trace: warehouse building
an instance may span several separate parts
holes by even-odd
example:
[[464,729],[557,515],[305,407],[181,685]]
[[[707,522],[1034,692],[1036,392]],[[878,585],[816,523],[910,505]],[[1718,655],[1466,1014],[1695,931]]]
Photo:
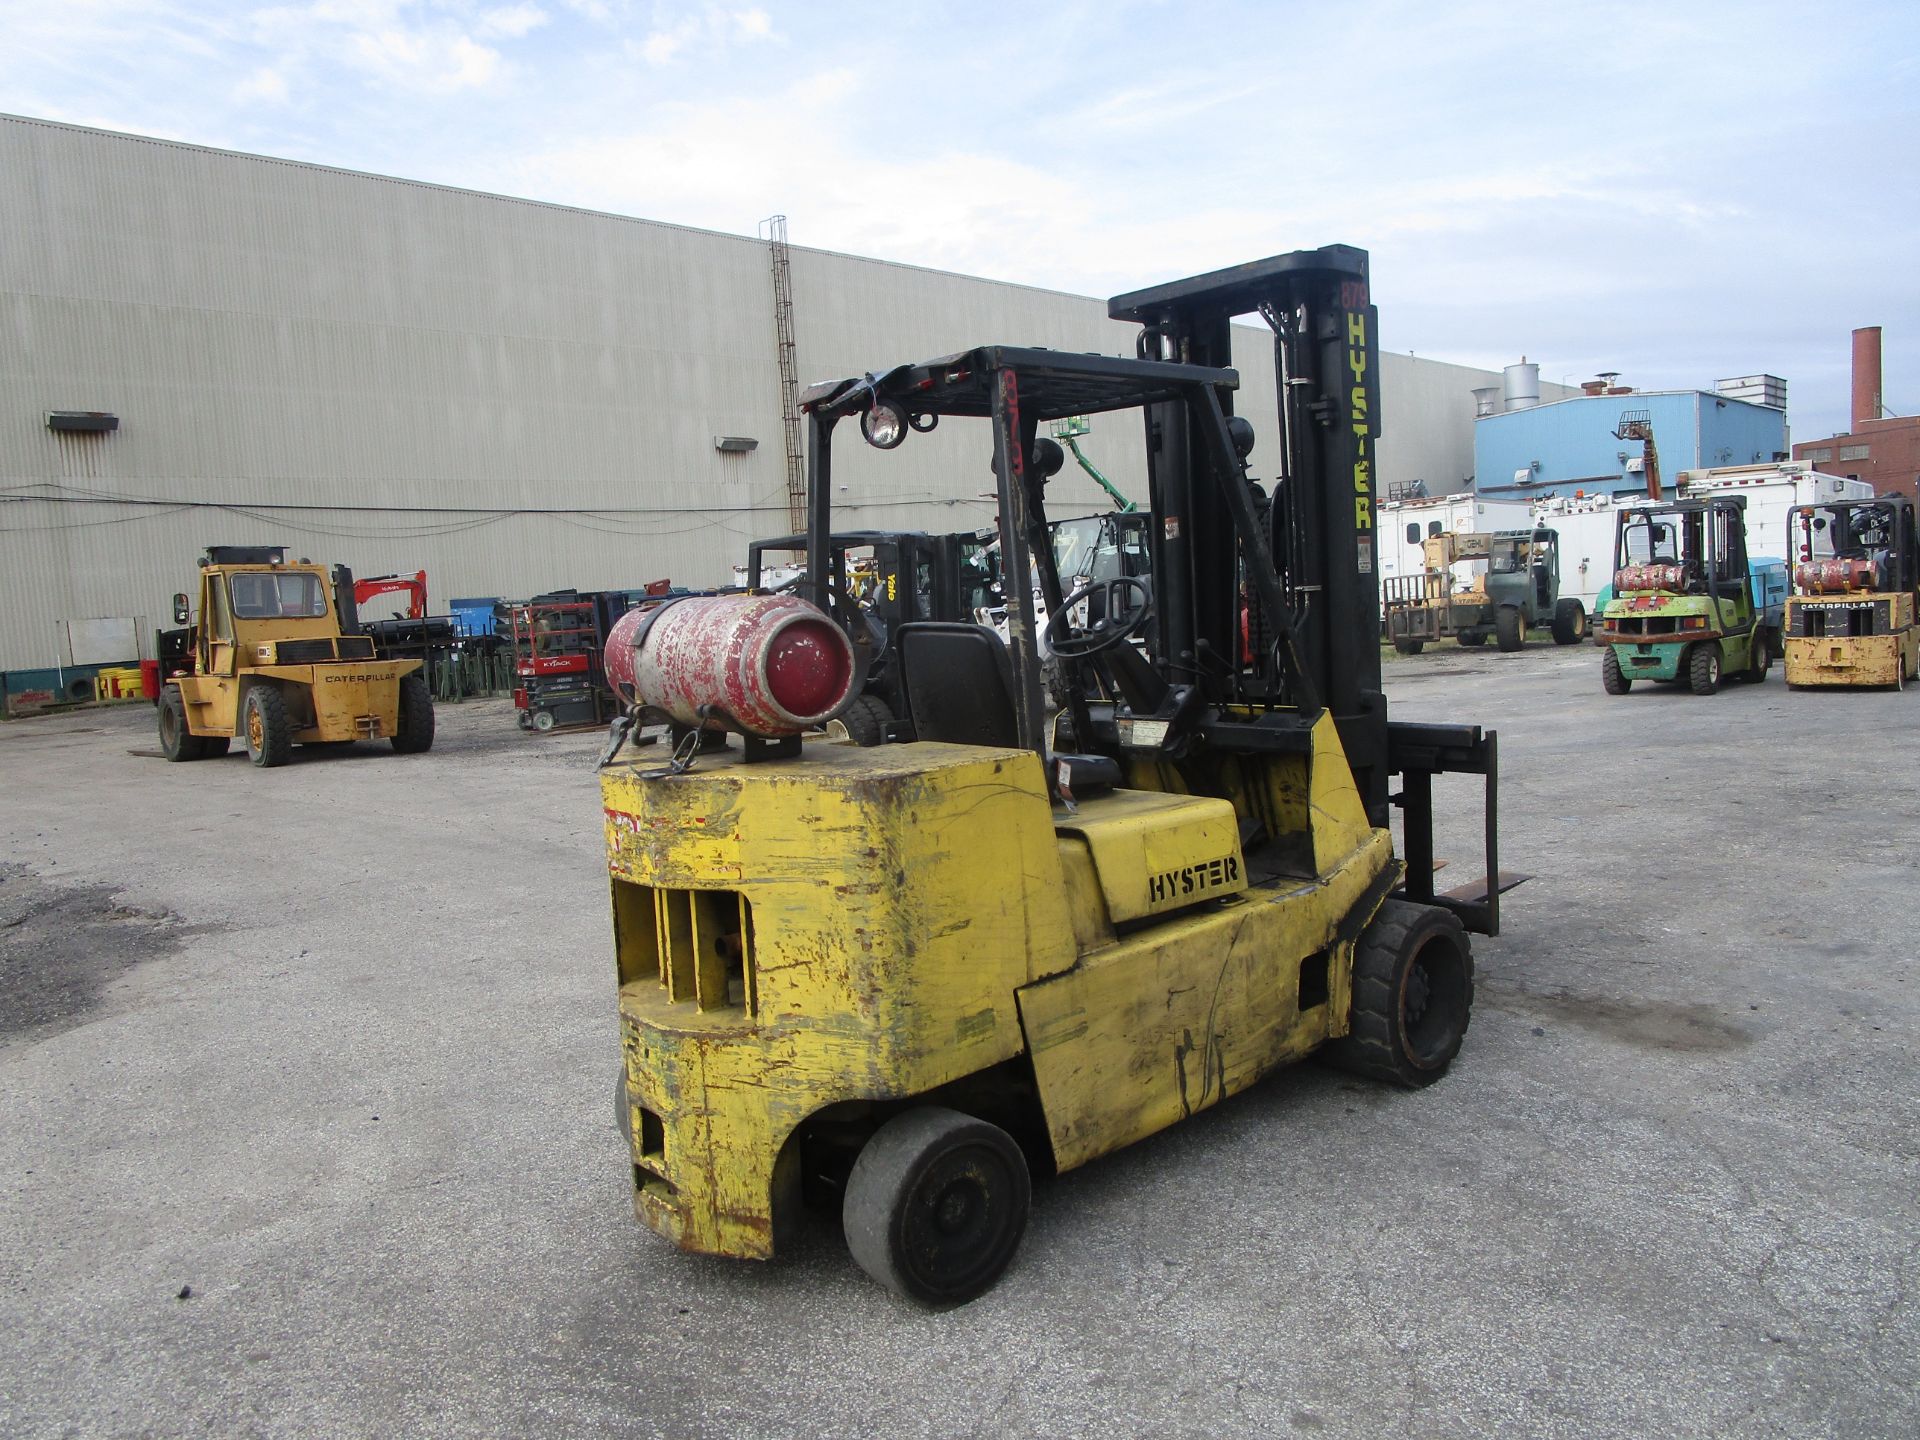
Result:
[[1768,463],[1787,459],[1786,383],[1777,376],[1764,375],[1721,381],[1714,390],[1643,391],[1614,383],[1618,376],[1604,376],[1559,399],[1541,400],[1536,365],[1509,366],[1503,389],[1481,393],[1474,440],[1477,493],[1492,499],[1520,499],[1587,494],[1645,493],[1649,446],[1668,486],[1680,471]]
[[[789,385],[999,341],[1128,354],[1134,337],[1094,299],[617,216],[28,119],[0,116],[0,671],[71,664],[128,635],[143,655],[206,544],[273,544],[365,574],[427,570],[435,609],[457,595],[523,596],[560,587],[631,588],[662,577],[695,587],[728,582],[749,540],[789,530],[793,484],[782,418]],[[834,497],[849,527],[971,530],[991,517],[985,435],[956,424],[887,456],[854,445],[837,456]],[[1384,353],[1381,488],[1458,490],[1473,470],[1473,390],[1499,378],[1481,370]],[[1272,351],[1258,330],[1241,349],[1242,410],[1262,434],[1253,473],[1272,459]],[[1096,426],[1084,449],[1124,489],[1141,490],[1137,432]],[[1057,515],[1105,508],[1095,483],[1069,466],[1049,501]],[[782,367],[775,257],[788,262],[790,364]],[[1350,238],[1276,235],[1274,251]]]

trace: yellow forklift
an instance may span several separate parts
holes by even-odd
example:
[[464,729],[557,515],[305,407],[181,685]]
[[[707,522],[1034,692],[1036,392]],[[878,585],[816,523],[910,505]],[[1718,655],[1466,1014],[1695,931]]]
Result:
[[1902,686],[1920,677],[1920,627],[1916,627],[1916,609],[1920,604],[1920,552],[1916,548],[1914,504],[1904,496],[1797,506],[1788,512],[1788,542],[1793,589],[1785,601],[1785,677],[1790,688],[1821,686]]
[[224,755],[237,734],[254,764],[268,768],[288,762],[293,746],[345,746],[362,739],[388,738],[400,754],[430,750],[434,733],[433,703],[417,659],[377,659],[373,639],[358,632],[351,573],[306,562],[287,563],[283,547],[213,546],[201,561],[197,615],[187,593],[174,595],[174,622],[185,629],[162,633],[162,648],[174,655],[157,700],[159,740],[168,761],[188,761]]
[[[830,576],[832,436],[843,419],[889,451],[939,424],[973,424],[993,459],[1005,574],[1038,576],[1050,651],[1072,678],[1064,707],[1049,711],[1033,592],[1008,585],[1008,643],[978,624],[907,622],[893,632],[910,741],[864,748],[797,735],[798,712],[852,702],[852,667],[822,615],[812,636],[785,596],[708,596],[637,618],[629,634],[636,706],[624,724],[667,715],[676,725],[673,763],[620,762],[617,728],[602,773],[624,1061],[616,1090],[637,1218],[689,1251],[767,1259],[805,1200],[838,1208],[851,1255],[875,1280],[923,1304],[959,1304],[991,1286],[1015,1253],[1027,1217],[1031,1174],[1069,1170],[1164,1128],[1309,1055],[1401,1087],[1431,1085],[1460,1050],[1474,991],[1468,930],[1496,934],[1501,878],[1496,865],[1496,736],[1469,725],[1389,722],[1380,684],[1372,463],[1379,430],[1376,330],[1365,251],[1338,246],[1289,254],[1115,298],[1110,314],[1143,326],[1134,359],[994,345],[809,388],[809,577]],[[1063,458],[1042,424],[1129,409],[1144,414],[1151,568],[1063,591],[1048,534],[1044,486]],[[1249,476],[1253,426],[1235,414],[1230,320],[1249,313],[1273,325],[1282,405],[1271,484]],[[1431,780],[1447,770],[1484,776],[1486,880],[1435,893]],[[759,731],[739,718],[771,695],[790,723]],[[828,582],[802,592],[829,614],[851,603]],[[1397,858],[1388,817],[1398,806],[1406,841]],[[769,616],[765,645],[741,638]]]

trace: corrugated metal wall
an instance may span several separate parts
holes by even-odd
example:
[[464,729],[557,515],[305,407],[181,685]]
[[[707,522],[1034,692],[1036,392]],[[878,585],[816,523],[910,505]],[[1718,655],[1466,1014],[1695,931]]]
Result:
[[[436,608],[455,595],[523,595],[560,586],[632,586],[663,576],[694,585],[726,582],[749,539],[787,529],[768,248],[753,239],[0,116],[0,496],[33,498],[0,505],[0,669],[56,664],[58,625],[67,619],[136,614],[151,631],[206,543],[273,543],[368,574],[427,568]],[[1133,330],[1106,320],[1102,301],[796,248],[792,268],[802,381],[1002,340],[1126,354]],[[963,529],[990,519],[985,432],[953,424],[885,456],[856,443],[838,448],[835,498],[848,525]],[[1438,491],[1470,470],[1471,388],[1497,376],[1385,355],[1381,480],[1424,478]],[[1091,436],[1088,454],[1125,488],[1142,491],[1136,425],[1114,421]],[[1256,330],[1243,348],[1244,412],[1272,436],[1271,348]],[[58,436],[44,424],[53,409],[112,410],[122,423],[112,436]],[[1100,492],[1070,465],[1050,500],[1056,514],[1103,509]],[[725,456],[712,443],[721,434],[757,437],[753,453]]]
[[1643,448],[1639,441],[1620,441],[1614,434],[1624,413],[1643,410],[1650,417],[1663,473],[1669,481],[1680,469],[1765,462],[1787,447],[1785,413],[1693,390],[1572,398],[1530,409],[1489,416],[1477,422],[1475,444],[1481,488],[1512,485],[1516,471],[1532,468],[1536,484],[1606,478],[1625,484],[1636,483],[1640,477],[1627,471],[1627,460],[1640,460]]

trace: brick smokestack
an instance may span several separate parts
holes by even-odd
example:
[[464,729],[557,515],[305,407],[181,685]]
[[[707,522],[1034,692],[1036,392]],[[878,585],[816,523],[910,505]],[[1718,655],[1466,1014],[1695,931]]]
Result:
[[1882,412],[1882,328],[1878,326],[1856,328],[1852,333],[1852,412],[1851,429],[1855,433],[1862,431],[1866,421],[1879,419]]

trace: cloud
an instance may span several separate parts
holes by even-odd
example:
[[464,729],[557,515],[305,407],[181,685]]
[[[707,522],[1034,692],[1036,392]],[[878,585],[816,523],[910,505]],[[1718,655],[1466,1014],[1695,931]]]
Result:
[[282,6],[255,11],[251,18],[255,43],[278,57],[278,69],[305,63],[335,64],[360,71],[397,90],[439,94],[489,87],[500,77],[504,67],[501,52],[480,38],[518,38],[545,21],[545,13],[531,4],[494,8],[473,15],[394,0],[318,0],[305,6]]
[[268,67],[260,67],[233,87],[232,96],[238,102],[245,103],[255,101],[282,103],[288,99],[288,85],[283,75],[276,70]]
[[760,7],[738,9],[709,3],[669,24],[656,26],[642,41],[629,43],[628,50],[653,66],[666,66],[694,52],[722,48],[731,43],[753,43],[773,39],[775,34],[770,15]]
[[545,11],[532,4],[517,4],[483,11],[479,16],[475,33],[482,37],[521,38],[531,31],[548,23],[549,17]]

